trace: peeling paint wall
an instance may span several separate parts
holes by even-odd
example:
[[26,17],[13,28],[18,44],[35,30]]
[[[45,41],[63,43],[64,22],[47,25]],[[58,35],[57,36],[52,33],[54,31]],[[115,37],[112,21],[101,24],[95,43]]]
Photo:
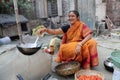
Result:
[[108,15],[115,26],[120,26],[120,0],[107,0],[106,7],[107,5],[106,10],[106,14]]
[[95,0],[78,0],[78,10],[80,14],[80,19],[88,25],[91,29],[95,29],[95,6],[96,8],[95,4]]

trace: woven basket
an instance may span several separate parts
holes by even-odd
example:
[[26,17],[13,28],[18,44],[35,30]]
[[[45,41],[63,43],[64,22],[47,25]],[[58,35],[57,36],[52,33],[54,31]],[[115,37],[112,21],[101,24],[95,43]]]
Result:
[[75,73],[75,80],[78,80],[78,77],[81,75],[87,75],[88,76],[93,75],[97,75],[101,77],[102,79],[103,80],[104,80],[104,76],[101,72],[93,70],[81,70]]
[[55,67],[56,73],[60,74],[58,75],[66,76],[71,75],[80,70],[80,63],[79,62],[71,61],[73,62],[62,63],[58,65]]

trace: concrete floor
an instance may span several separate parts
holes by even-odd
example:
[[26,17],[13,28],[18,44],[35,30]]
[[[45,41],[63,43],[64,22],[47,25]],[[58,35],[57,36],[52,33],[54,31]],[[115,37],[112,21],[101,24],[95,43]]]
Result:
[[[53,80],[53,78],[57,80],[74,80],[74,75],[72,76],[63,77],[58,75],[54,72],[52,72],[52,71],[55,66],[54,62],[52,60],[52,66],[51,63],[51,58],[52,56],[48,54],[42,52],[42,50],[40,50],[35,54],[31,56],[28,57],[28,56],[23,55],[17,50],[16,45],[19,42],[17,41],[15,42],[10,43],[12,44],[4,45],[0,46],[0,80],[19,80],[16,77],[17,74],[22,74],[25,80],[40,80],[48,73],[50,73],[52,75],[52,79],[48,79],[51,80]],[[109,57],[111,52],[115,50],[113,49],[120,49],[120,42],[117,40],[111,40],[107,38],[103,37],[96,37],[95,39],[97,40],[98,44],[99,63],[100,64],[96,67],[92,69],[95,70],[102,72],[104,74],[105,80],[112,80],[112,76],[113,74],[105,69],[103,63],[103,61],[108,57]],[[47,45],[52,37],[53,36],[45,36],[39,40],[39,43],[44,43],[44,45]],[[30,36],[27,36],[23,39],[27,42],[34,42],[35,38],[34,36],[34,38]],[[28,37],[30,38],[27,38]]]

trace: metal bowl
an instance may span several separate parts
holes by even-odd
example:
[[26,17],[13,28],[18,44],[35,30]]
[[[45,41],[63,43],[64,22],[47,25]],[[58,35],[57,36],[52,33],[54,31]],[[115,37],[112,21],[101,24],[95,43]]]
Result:
[[22,44],[23,43],[19,44],[18,43],[17,48],[22,54],[27,55],[32,55],[36,53],[37,51],[41,49],[42,44],[40,45],[34,46],[34,44],[32,43],[28,43]]
[[71,61],[73,62],[62,63],[56,66],[55,69],[56,73],[60,75],[65,76],[71,75],[80,70],[80,63],[79,62]]
[[114,71],[113,66],[113,62],[112,62],[110,57],[108,58],[104,61],[104,63],[105,69],[111,72],[113,72]]

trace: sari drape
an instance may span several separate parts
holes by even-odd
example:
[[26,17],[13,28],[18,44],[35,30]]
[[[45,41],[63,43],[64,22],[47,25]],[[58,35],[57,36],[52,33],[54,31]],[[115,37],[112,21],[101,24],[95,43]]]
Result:
[[67,32],[63,35],[62,42],[62,43],[59,50],[58,55],[56,59],[56,62],[63,62],[74,61],[72,60],[80,62],[82,67],[85,68],[91,68],[89,67],[94,66],[98,65],[98,56],[97,49],[97,45],[96,41],[92,39],[88,40],[85,44],[82,45],[80,53],[77,55],[76,56],[75,50],[79,42],[83,40],[86,36],[92,33],[91,29],[84,24],[84,23],[80,21],[76,21],[78,22],[75,22],[75,24],[71,25]]

